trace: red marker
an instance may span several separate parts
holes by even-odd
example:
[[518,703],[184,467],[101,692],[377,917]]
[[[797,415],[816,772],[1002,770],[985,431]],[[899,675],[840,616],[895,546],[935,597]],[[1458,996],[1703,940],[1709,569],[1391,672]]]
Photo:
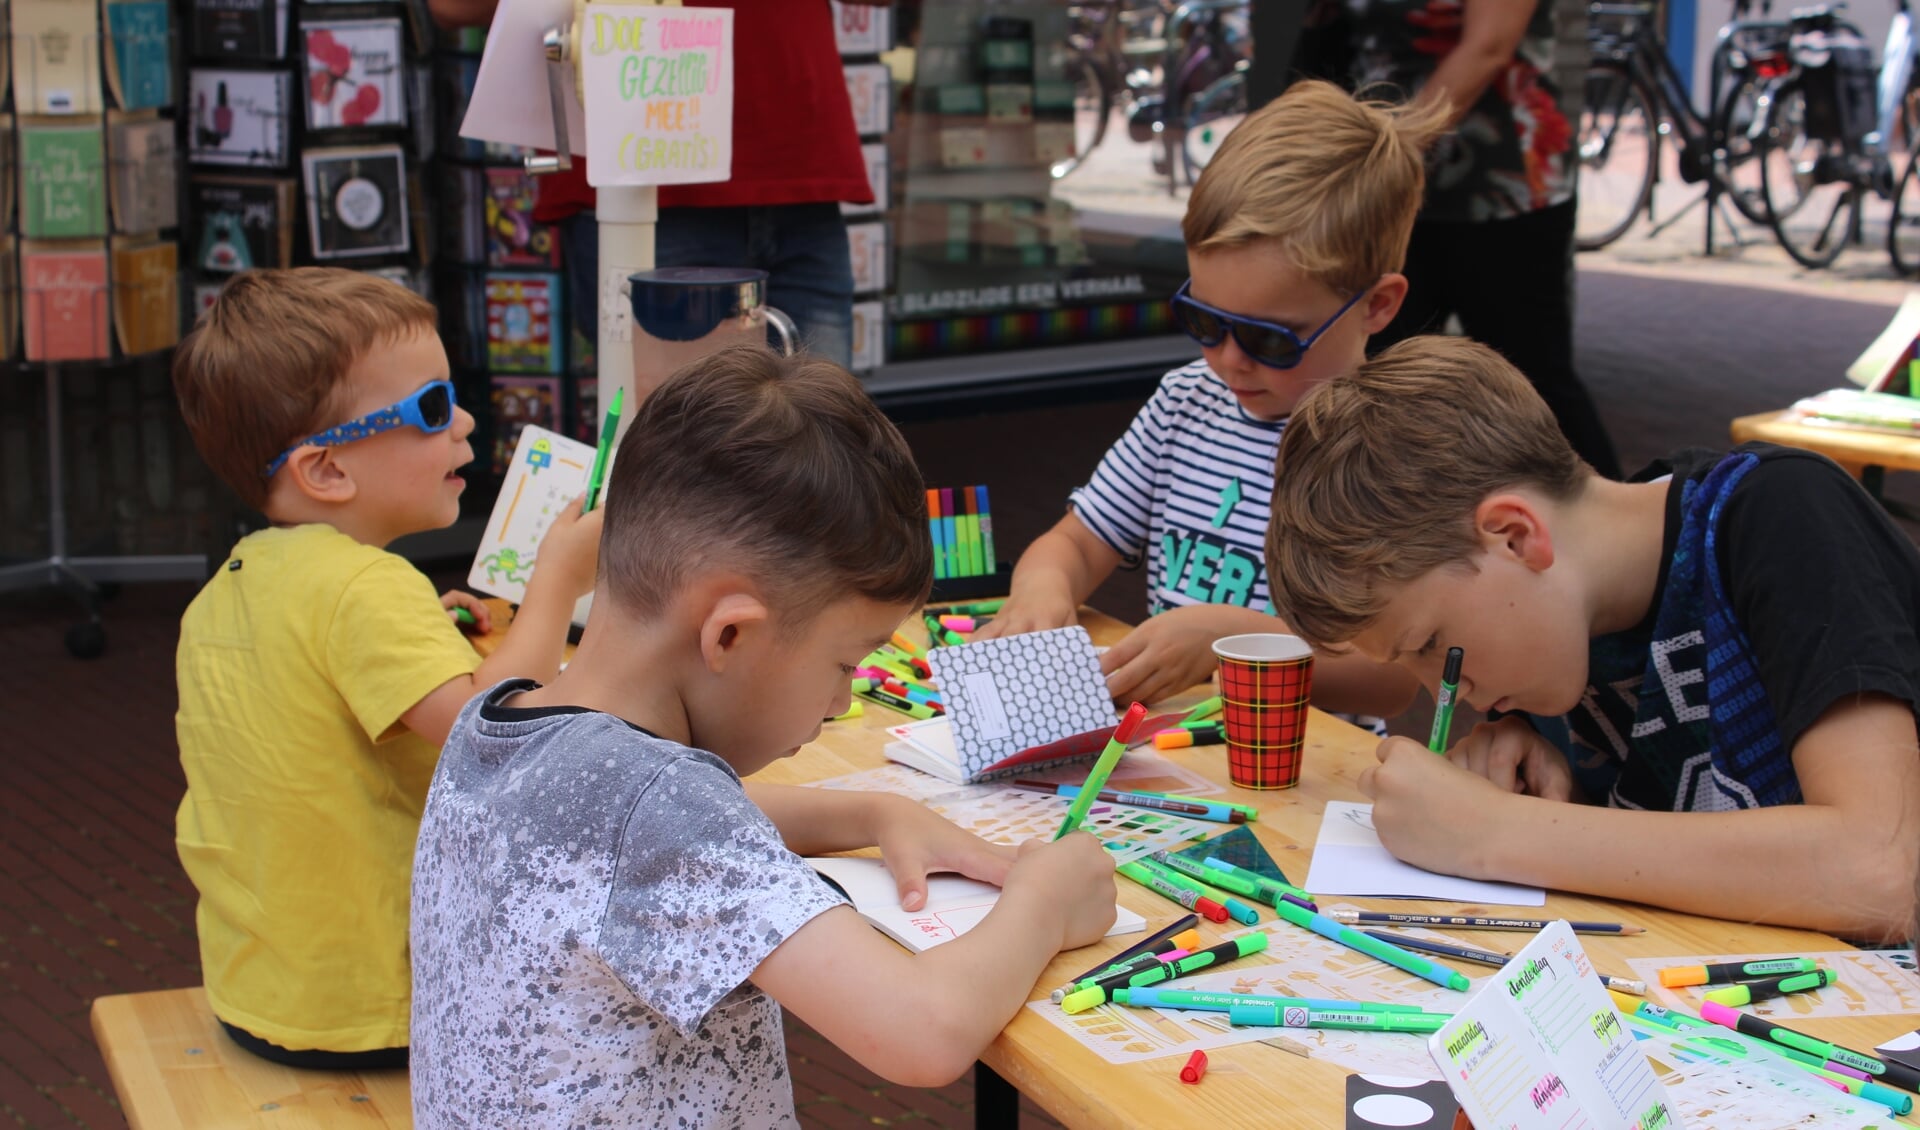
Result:
[[1183,1083],[1196,1084],[1204,1077],[1208,1063],[1207,1057],[1203,1051],[1196,1050],[1191,1055],[1186,1063],[1180,1070],[1180,1078]]

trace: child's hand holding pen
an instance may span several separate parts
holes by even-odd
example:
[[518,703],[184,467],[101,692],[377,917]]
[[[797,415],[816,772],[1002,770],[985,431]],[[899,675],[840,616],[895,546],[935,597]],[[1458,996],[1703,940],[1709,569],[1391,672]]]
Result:
[[479,635],[484,635],[491,631],[491,612],[482,599],[474,594],[460,590],[450,590],[440,596],[442,606],[461,629]]

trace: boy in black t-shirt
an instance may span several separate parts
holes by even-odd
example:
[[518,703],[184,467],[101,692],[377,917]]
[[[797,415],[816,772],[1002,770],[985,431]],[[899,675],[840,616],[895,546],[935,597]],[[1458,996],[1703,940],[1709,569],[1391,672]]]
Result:
[[1721,455],[1688,451],[1624,484],[1601,479],[1575,456],[1525,378],[1489,349],[1460,339],[1424,338],[1408,341],[1303,399],[1281,444],[1267,554],[1277,613],[1312,643],[1406,665],[1431,686],[1450,646],[1464,649],[1460,696],[1483,710],[1567,716],[1576,740],[1571,760],[1517,716],[1479,727],[1440,759],[1409,739],[1387,739],[1360,785],[1375,798],[1374,824],[1395,855],[1426,868],[1874,939],[1904,937],[1911,918],[1920,830],[1920,630],[1920,554],[1839,467],[1814,454],[1754,443]]

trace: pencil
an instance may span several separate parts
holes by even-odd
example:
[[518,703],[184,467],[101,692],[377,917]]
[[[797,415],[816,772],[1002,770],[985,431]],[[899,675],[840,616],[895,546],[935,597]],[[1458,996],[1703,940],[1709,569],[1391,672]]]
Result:
[[1447,748],[1464,653],[1461,647],[1452,647],[1447,650],[1442,676],[1436,696],[1436,708],[1428,746],[1432,752],[1444,754]]
[[[1551,920],[1518,919],[1393,913],[1336,909],[1326,913],[1335,920],[1346,924],[1417,926],[1463,929],[1537,931],[1551,925]],[[1568,923],[1575,933],[1592,934],[1633,935],[1644,933],[1644,927],[1614,923],[1573,921]]]
[[1418,937],[1382,931],[1366,930],[1365,934],[1376,939],[1408,949],[1418,950],[1471,962],[1498,967],[1506,965],[1511,959],[1510,955],[1449,944]]

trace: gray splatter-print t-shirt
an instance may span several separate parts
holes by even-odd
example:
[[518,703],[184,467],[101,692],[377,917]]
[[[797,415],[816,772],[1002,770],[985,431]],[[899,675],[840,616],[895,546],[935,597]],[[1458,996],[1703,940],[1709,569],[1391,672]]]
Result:
[[747,979],[765,957],[814,916],[844,901],[784,846],[776,828],[748,798],[732,768],[713,754],[656,738],[610,715],[576,709],[529,710],[502,704],[534,683],[514,679],[469,702],[444,746],[423,817],[414,866],[411,931],[414,987],[411,1064],[414,1117],[421,1130],[449,1127],[797,1126],[778,1005]]

